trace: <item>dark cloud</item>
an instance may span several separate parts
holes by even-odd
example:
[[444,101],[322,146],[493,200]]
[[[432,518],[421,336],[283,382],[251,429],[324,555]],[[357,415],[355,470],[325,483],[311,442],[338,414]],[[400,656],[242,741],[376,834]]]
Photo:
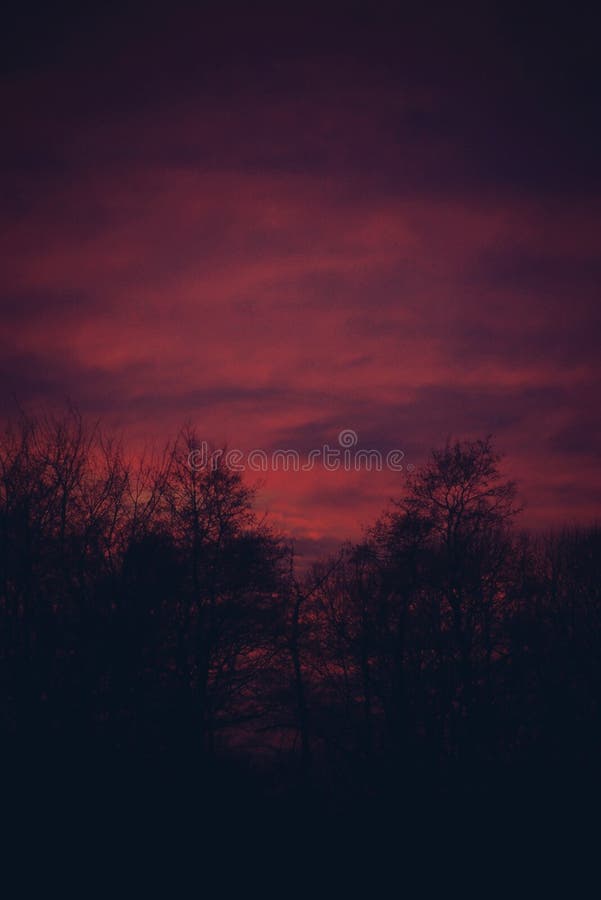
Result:
[[559,295],[564,298],[568,296],[573,297],[577,303],[583,300],[591,305],[599,300],[599,293],[601,289],[601,260],[596,256],[579,253],[571,256],[540,250],[534,254],[530,249],[514,246],[503,250],[493,248],[484,252],[477,263],[476,274],[482,284],[494,284],[501,290],[537,292],[544,297]]
[[598,462],[601,462],[601,422],[597,413],[576,413],[573,420],[555,432],[549,440],[549,445],[552,450],[578,458],[584,456],[590,457]]

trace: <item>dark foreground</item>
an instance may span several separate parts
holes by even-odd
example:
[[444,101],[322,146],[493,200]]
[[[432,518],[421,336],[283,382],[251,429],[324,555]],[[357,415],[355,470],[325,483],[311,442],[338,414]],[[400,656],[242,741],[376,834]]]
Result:
[[184,432],[160,460],[128,462],[119,448],[70,413],[63,420],[20,421],[5,433],[0,455],[0,770],[4,822],[12,835],[61,844],[70,860],[77,845],[157,848],[170,841],[208,864],[225,851],[235,863],[241,848],[253,848],[255,861],[289,856],[297,873],[311,854],[345,854],[347,873],[369,858],[408,861],[414,849],[458,845],[454,864],[483,852],[513,857],[544,835],[552,847],[578,836],[581,850],[597,831],[601,748],[601,530],[597,527],[563,529],[544,536],[523,535],[516,526],[515,486],[502,478],[498,457],[488,440],[449,444],[433,456],[361,541],[299,576],[293,546],[255,516],[250,488],[223,465],[198,471],[187,464],[195,436]]

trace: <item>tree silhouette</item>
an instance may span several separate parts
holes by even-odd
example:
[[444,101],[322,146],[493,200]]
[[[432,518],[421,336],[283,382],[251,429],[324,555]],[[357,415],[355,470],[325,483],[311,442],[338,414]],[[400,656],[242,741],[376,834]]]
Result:
[[403,493],[359,540],[300,576],[290,542],[255,515],[253,491],[217,452],[203,469],[189,465],[198,440],[187,428],[159,456],[129,459],[121,445],[69,408],[61,417],[21,417],[7,426],[0,449],[0,732],[10,771],[40,771],[43,762],[89,775],[113,761],[115,773],[159,765],[187,791],[196,782],[217,804],[254,786],[255,796],[321,800],[339,811],[363,803],[452,791],[493,790],[498,784],[526,790],[550,777],[566,785],[577,776],[594,786],[601,739],[601,533],[598,527],[566,529],[542,536],[517,532],[515,484],[505,479],[490,439],[445,444],[410,480]]

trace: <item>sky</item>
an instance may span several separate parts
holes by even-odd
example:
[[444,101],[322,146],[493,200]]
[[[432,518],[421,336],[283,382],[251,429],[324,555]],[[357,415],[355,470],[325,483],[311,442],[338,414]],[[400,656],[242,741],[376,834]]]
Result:
[[[515,4],[302,4],[175,3],[106,4],[92,13],[70,4],[23,5],[3,21],[0,85],[3,132],[0,144],[0,413],[6,417],[16,403],[31,409],[60,407],[67,399],[138,447],[162,443],[188,421],[206,441],[243,449],[310,449],[336,444],[341,429],[356,431],[359,449],[403,450],[407,466],[418,466],[447,439],[492,435],[507,474],[519,482],[524,525],[535,528],[597,519],[601,503],[599,391],[600,167],[599,63],[592,14],[576,5],[561,13]],[[328,472],[319,466],[309,473],[269,471],[260,477],[258,504],[309,556],[359,534],[407,484],[404,472]]]

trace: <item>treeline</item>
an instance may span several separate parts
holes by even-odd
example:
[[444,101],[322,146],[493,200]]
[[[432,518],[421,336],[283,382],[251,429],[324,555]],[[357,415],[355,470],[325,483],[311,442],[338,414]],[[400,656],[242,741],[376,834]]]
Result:
[[194,433],[186,430],[158,457],[128,461],[120,445],[70,411],[61,418],[20,418],[5,429],[0,454],[0,741],[13,760],[132,758],[208,772],[216,761],[236,760],[272,791],[319,790],[331,798],[382,796],[421,789],[484,788],[501,780],[558,778],[558,772],[595,773],[601,744],[601,530],[596,527],[562,530],[544,537],[524,535],[516,528],[516,487],[501,476],[498,456],[489,440],[446,444],[400,490],[401,496],[359,542],[299,577],[291,544],[253,512],[253,491],[220,460],[200,471],[187,463],[197,444]]

